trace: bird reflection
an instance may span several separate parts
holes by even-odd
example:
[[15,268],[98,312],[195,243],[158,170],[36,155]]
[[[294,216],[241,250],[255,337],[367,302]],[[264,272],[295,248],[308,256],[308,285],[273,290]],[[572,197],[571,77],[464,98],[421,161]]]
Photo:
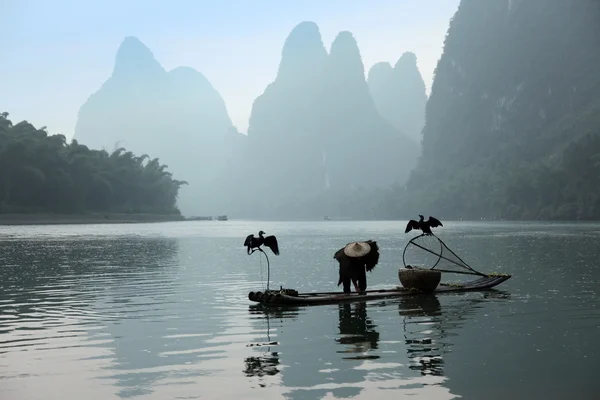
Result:
[[[278,367],[280,363],[278,352],[271,352],[267,351],[267,352],[258,356],[247,357],[244,361],[245,365],[244,373],[248,377],[256,376],[257,377],[272,376],[278,374],[280,371]],[[260,386],[264,386],[263,382]],[[270,350],[269,346],[268,350]]]
[[[252,343],[247,347],[257,347],[261,355],[246,357],[244,361],[245,368],[243,373],[248,377],[257,377],[262,378],[266,376],[273,376],[280,373],[280,354],[276,351],[271,351],[271,348],[279,345],[279,342],[272,340],[270,335],[271,325],[271,319],[273,318],[282,320],[286,318],[294,318],[298,316],[299,307],[293,307],[263,308],[259,305],[252,305],[249,309],[250,314],[258,315],[266,321],[266,342]],[[262,387],[266,386],[262,380],[258,383]]]
[[420,371],[421,375],[428,375],[439,376],[444,375],[444,364],[443,355],[450,351],[450,336],[457,335],[453,331],[461,327],[472,315],[478,309],[491,300],[502,300],[510,298],[510,293],[494,290],[489,290],[474,298],[467,298],[443,311],[440,303],[436,295],[408,296],[398,299],[399,314],[403,319],[403,326],[405,342],[409,358],[412,362],[410,369]]
[[[359,302],[351,304],[339,304],[339,329],[341,336],[335,340],[340,344],[347,345],[346,349],[337,351],[339,353],[365,353],[378,348],[379,334],[375,329],[376,325],[367,317],[367,306],[365,302]],[[343,357],[347,359],[375,359],[380,356],[368,355],[356,355],[358,356]]]
[[408,356],[411,361],[410,369],[420,371],[421,375],[443,376],[444,361],[442,357],[446,350],[447,343],[442,342],[446,335],[440,304],[436,296],[429,296],[407,296],[399,300],[399,313],[404,319],[404,335]]

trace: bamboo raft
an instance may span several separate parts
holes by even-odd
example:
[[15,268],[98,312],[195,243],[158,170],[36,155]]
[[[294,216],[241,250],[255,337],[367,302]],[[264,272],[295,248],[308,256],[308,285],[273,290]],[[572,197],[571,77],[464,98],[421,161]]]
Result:
[[[266,291],[249,292],[248,297],[250,301],[267,305],[314,305],[331,304],[386,299],[427,294],[439,294],[489,290],[511,278],[511,274],[500,274],[496,273],[486,274],[476,270],[470,266],[444,243],[440,238],[432,234],[422,234],[408,241],[402,256],[404,267],[397,270],[401,285],[390,289],[368,290],[362,292],[346,293],[338,291],[334,292],[323,292],[301,293],[293,289],[269,290],[269,261],[267,256],[268,279]],[[407,264],[407,253],[408,249],[437,257],[438,258],[427,268]],[[470,281],[459,283],[440,283],[442,273],[451,273],[471,275],[478,277]],[[377,246],[375,247],[376,255],[375,259],[370,260],[373,268],[379,258]],[[344,249],[340,249],[333,258],[335,258]],[[259,248],[262,253],[267,255]]]
[[264,292],[249,292],[248,297],[250,301],[267,305],[319,305],[385,299],[429,293],[437,294],[448,293],[486,290],[490,289],[504,282],[512,276],[508,274],[497,274],[495,275],[487,275],[475,280],[459,284],[454,284],[442,283],[432,292],[427,292],[415,289],[409,289],[402,287],[398,287],[391,289],[369,290],[362,293],[324,292],[302,293],[298,293],[294,290],[287,289],[273,290],[268,290]]

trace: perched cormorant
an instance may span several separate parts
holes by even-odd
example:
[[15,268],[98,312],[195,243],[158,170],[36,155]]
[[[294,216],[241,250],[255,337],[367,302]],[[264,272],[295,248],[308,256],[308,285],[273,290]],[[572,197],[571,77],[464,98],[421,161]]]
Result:
[[411,220],[408,223],[405,230],[405,234],[412,230],[421,230],[424,234],[429,235],[433,234],[430,228],[438,227],[443,225],[439,220],[431,216],[429,218],[427,221],[424,221],[424,216],[419,214],[419,221]]
[[244,244],[247,248],[247,253],[252,254],[255,250],[264,251],[259,247],[262,245],[269,247],[275,255],[279,255],[279,251],[278,244],[276,237],[272,235],[264,237],[265,232],[261,230],[258,234],[259,236],[258,238],[251,234],[246,237]]

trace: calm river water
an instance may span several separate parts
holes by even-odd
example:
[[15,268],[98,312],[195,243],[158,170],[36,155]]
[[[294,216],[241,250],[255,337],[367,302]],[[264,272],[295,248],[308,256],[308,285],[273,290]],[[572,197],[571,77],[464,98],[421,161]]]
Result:
[[493,291],[418,297],[344,305],[285,308],[267,312],[249,303],[247,292],[264,288],[267,264],[256,253],[249,257],[242,245],[245,236],[261,229],[279,238],[281,256],[271,256],[271,284],[306,291],[337,291],[337,267],[332,254],[349,241],[375,238],[381,247],[380,264],[368,277],[369,288],[396,286],[404,247],[413,234],[403,234],[405,222],[274,222],[230,221],[116,225],[0,227],[0,400],[142,399],[399,399],[403,398],[450,399],[599,399],[600,315],[600,224],[448,223],[436,233],[475,269],[511,273],[513,277]]

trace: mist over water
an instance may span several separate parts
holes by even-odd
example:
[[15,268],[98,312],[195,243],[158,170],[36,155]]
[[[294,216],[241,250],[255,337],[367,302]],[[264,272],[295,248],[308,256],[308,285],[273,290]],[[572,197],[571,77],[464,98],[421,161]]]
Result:
[[[485,399],[600,399],[597,360],[600,352],[599,223],[482,222],[487,221],[600,221],[600,0],[434,0],[383,2],[253,2],[217,5],[158,3],[153,7],[129,7],[109,0],[97,8],[88,2],[18,3],[3,6],[0,108],[0,400],[143,399]],[[280,287],[306,292],[341,291],[334,253],[350,241],[375,239],[382,254],[376,269],[367,274],[368,289],[396,288],[404,255],[413,266],[436,260],[418,247],[402,251],[416,232],[405,233],[406,220],[422,213],[444,221],[434,232],[476,271],[513,275],[494,290],[426,295],[338,305],[265,308],[248,300],[249,292]],[[277,237],[282,255],[270,255],[271,269],[260,252],[249,256],[242,244],[247,235],[262,230]],[[104,225],[5,226],[1,224],[95,222]],[[197,215],[211,220],[129,225],[124,222],[176,221]],[[472,276],[443,274],[442,282],[464,281]],[[425,236],[421,241],[439,246],[436,236]]]
[[[597,255],[592,250],[600,235],[600,225],[551,224],[446,222],[437,234],[470,264],[480,270],[510,273],[514,276],[494,291],[416,297],[341,305],[280,308],[268,311],[248,301],[247,292],[265,288],[266,262],[255,254],[248,257],[242,245],[245,236],[260,229],[279,238],[281,256],[271,256],[271,284],[306,291],[339,290],[333,253],[352,239],[376,239],[381,247],[381,262],[368,277],[369,289],[396,286],[402,251],[409,238],[400,222],[275,222],[231,221],[118,225],[1,227],[0,236],[0,397],[4,400],[30,399],[189,398],[309,399],[322,398],[401,398],[413,395],[435,399],[470,398],[503,399],[509,398],[592,399],[598,392],[595,363],[600,347],[595,339],[600,332],[600,274],[596,267]],[[547,376],[561,376],[561,380],[549,380]]]

